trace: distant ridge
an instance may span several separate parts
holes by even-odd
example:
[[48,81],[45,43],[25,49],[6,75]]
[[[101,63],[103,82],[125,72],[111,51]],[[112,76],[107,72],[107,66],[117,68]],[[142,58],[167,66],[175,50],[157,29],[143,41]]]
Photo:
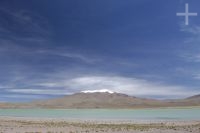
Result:
[[151,108],[162,107],[193,106],[200,106],[200,95],[196,95],[185,99],[173,100],[160,100],[141,98],[135,97],[124,94],[119,93],[115,93],[115,92],[111,93],[108,91],[103,92],[99,92],[93,91],[95,92],[86,92],[84,93],[82,92],[71,95],[64,96],[64,97],[46,100],[34,101],[35,102],[25,103],[20,103],[16,104],[12,103],[0,103],[0,108],[40,108],[69,109],[99,109],[97,108],[104,109],[117,109],[144,108]]
[[199,95],[195,95],[187,98],[188,99],[200,99],[200,93]]

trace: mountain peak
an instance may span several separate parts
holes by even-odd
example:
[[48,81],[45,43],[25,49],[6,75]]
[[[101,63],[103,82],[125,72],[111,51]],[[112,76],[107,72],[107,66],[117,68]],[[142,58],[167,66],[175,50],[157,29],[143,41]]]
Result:
[[98,93],[96,92],[104,93],[108,93],[112,94],[116,92],[114,92],[106,89],[103,89],[99,90],[90,90],[80,91],[83,93]]

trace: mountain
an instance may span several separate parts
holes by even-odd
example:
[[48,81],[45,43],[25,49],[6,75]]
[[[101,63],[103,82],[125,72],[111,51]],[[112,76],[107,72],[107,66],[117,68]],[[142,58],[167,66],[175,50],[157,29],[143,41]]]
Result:
[[64,96],[64,97],[47,100],[36,101],[28,103],[20,103],[16,104],[6,103],[2,103],[0,104],[0,108],[64,108],[68,109],[75,108],[79,109],[88,108],[114,108],[121,108],[119,109],[128,108],[144,108],[165,107],[186,106],[200,106],[200,97],[199,95],[191,97],[185,99],[173,100],[162,100],[148,99],[135,97],[126,95],[126,94],[117,93],[105,92],[83,92],[81,93],[77,93],[72,95]]
[[200,100],[200,93],[199,95],[195,95],[187,98],[189,100]]
[[61,98],[43,101],[38,101],[31,104],[37,107],[62,108],[124,108],[143,107],[149,107],[154,105],[155,103],[155,106],[161,102],[157,100],[147,99],[138,98],[130,96],[123,94],[117,93],[97,92],[93,93],[79,93]]

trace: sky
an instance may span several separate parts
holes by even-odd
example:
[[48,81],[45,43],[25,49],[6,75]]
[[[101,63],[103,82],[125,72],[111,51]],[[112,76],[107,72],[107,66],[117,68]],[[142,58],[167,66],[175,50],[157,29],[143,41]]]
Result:
[[[107,89],[115,92],[127,94],[132,96],[163,99],[170,99],[183,98],[198,94],[200,93],[200,0],[111,0],[27,0],[1,0],[0,5],[0,102],[22,102],[59,97],[65,95],[69,95],[83,91]],[[189,25],[185,25],[185,18],[175,15],[179,12],[185,12],[185,3],[189,3],[189,12],[199,13],[197,17],[189,17]]]

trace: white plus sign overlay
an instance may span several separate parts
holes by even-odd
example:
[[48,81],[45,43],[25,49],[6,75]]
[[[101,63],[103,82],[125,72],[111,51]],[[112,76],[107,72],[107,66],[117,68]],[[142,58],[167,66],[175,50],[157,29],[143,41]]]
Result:
[[187,2],[185,5],[186,10],[185,13],[177,13],[177,16],[184,16],[185,18],[185,25],[189,25],[189,16],[196,16],[199,14],[195,13],[189,13],[189,6]]

